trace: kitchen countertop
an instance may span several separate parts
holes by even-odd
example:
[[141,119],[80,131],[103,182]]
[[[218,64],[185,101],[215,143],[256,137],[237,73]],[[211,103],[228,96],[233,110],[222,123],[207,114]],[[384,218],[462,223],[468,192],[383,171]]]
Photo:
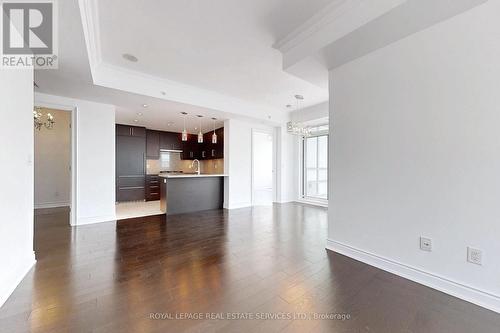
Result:
[[174,178],[197,178],[216,177],[225,177],[229,175],[225,174],[199,174],[201,175],[195,174],[160,174],[159,176],[163,178],[169,178],[167,179]]

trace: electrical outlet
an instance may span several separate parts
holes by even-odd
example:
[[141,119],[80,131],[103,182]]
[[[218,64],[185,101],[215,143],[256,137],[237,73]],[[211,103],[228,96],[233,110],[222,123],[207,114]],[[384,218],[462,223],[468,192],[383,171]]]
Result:
[[432,241],[430,238],[420,237],[420,249],[424,251],[431,252],[432,250]]
[[482,265],[482,251],[474,248],[468,247],[467,250],[467,260],[470,264],[471,263],[479,265]]

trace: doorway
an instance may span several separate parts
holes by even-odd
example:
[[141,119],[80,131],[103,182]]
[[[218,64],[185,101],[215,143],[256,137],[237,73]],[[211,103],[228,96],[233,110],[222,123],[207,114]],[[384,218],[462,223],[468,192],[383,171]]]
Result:
[[273,134],[269,132],[258,130],[253,130],[252,133],[252,205],[272,205],[274,196],[273,193],[274,176],[273,155]]
[[72,131],[71,126],[72,112],[68,111],[49,108],[37,107],[34,111],[38,114],[35,119],[34,138],[34,215],[36,216],[58,212],[64,212],[67,216],[67,223],[70,224],[70,217],[72,197],[72,173],[71,169],[72,159]]

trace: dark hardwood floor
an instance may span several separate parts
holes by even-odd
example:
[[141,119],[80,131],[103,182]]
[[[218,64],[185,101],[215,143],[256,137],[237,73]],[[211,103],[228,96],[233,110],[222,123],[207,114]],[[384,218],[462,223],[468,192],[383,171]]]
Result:
[[[325,209],[292,204],[228,211],[213,211],[169,217],[167,223],[164,216],[154,216],[73,228],[68,227],[68,212],[36,216],[35,239],[37,263],[0,311],[0,332],[309,332],[500,332],[500,315],[337,254],[324,250],[327,234],[327,214]],[[343,319],[288,319],[287,315],[308,316],[313,313],[344,315]],[[219,318],[227,318],[229,312],[233,316],[254,316],[258,319],[221,320],[204,318],[208,312]],[[188,320],[174,317],[202,312],[204,320]],[[282,316],[281,320],[263,320],[267,316]],[[175,319],[166,319],[169,313]]]

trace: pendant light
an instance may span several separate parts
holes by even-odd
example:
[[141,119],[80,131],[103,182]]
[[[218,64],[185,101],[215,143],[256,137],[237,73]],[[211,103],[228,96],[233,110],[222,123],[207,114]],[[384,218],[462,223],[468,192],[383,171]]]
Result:
[[212,144],[217,144],[217,135],[215,131],[215,124],[216,118],[212,118],[213,122],[213,129],[212,140]]
[[184,127],[182,133],[182,141],[184,142],[188,141],[188,134],[186,128],[186,119],[187,113],[185,112],[180,113],[183,115]]
[[[295,121],[291,121],[287,123],[287,131],[291,134],[296,135],[302,137],[309,137],[311,134],[311,128],[300,122]],[[300,102],[304,100],[304,97],[301,95],[295,95],[296,103],[296,110],[300,110]],[[291,105],[287,105],[287,108],[291,108]]]
[[201,118],[204,116],[200,115],[197,115],[197,116],[199,119],[199,126],[198,139],[198,143],[203,143],[203,138],[202,127]]

